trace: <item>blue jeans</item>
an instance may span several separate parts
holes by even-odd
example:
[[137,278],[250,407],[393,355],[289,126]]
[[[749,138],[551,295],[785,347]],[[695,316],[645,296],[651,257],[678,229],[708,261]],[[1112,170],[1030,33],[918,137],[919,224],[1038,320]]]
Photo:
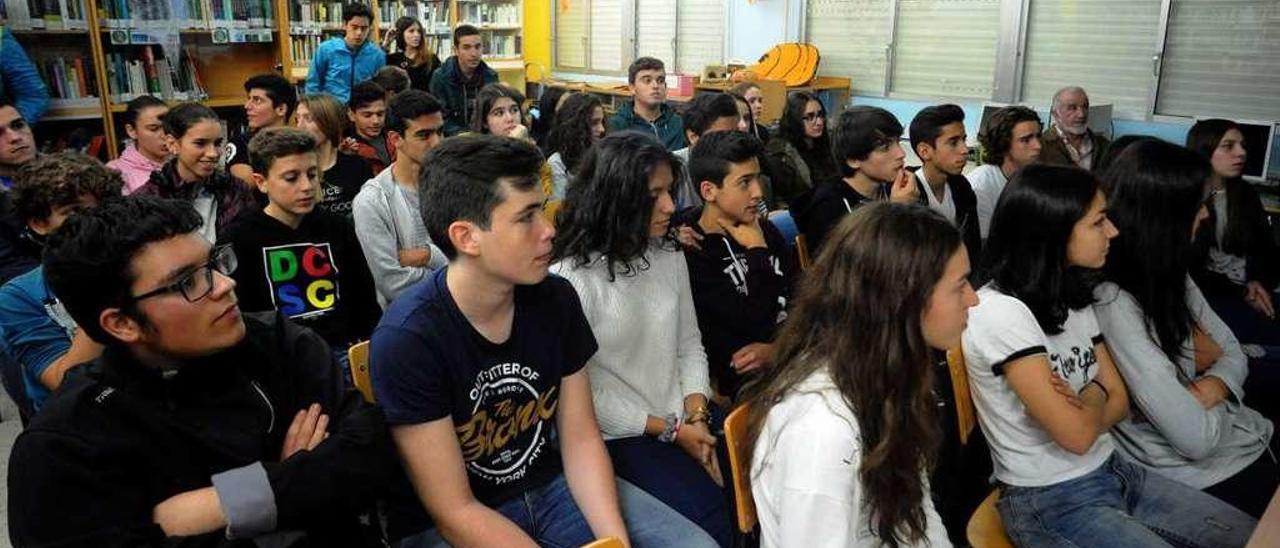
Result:
[[[494,509],[518,526],[543,547],[578,547],[595,540],[589,525],[573,499],[564,476],[560,476],[545,485],[532,489]],[[702,548],[716,547],[714,540],[693,523],[645,492],[623,480],[617,479],[617,487],[622,516],[632,545],[638,548],[679,546]],[[449,546],[436,529],[431,529],[399,541],[398,548],[432,548]]]
[[1253,518],[1212,496],[1145,470],[1114,454],[1099,468],[1079,478],[1043,487],[1005,486],[997,505],[1007,533],[1016,546],[1041,547],[1151,547],[1172,546],[1194,548],[1240,547],[1245,545],[1256,524]]
[[[650,435],[608,440],[606,444],[617,476],[630,482],[652,495],[706,531],[722,547],[730,546],[733,538],[732,514],[726,494],[694,459],[677,445],[660,442]],[[722,465],[722,471],[727,477],[728,465]],[[724,446],[722,440],[717,448]]]

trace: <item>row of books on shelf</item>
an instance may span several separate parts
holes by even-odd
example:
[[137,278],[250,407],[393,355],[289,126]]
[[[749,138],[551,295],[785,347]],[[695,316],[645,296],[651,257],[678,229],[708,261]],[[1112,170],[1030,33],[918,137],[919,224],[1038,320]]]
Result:
[[169,101],[202,100],[206,95],[190,51],[185,48],[176,53],[177,60],[156,56],[152,46],[142,46],[134,53],[111,53],[106,56],[108,78],[109,98],[116,103],[126,102],[140,95],[153,95]]
[[3,0],[0,4],[0,19],[3,19],[6,27],[18,30],[84,30],[88,28],[87,14],[84,0]]
[[341,28],[343,24],[342,17],[342,10],[343,2],[339,1],[309,2],[290,1],[289,7],[290,32],[294,34],[310,33],[315,35],[319,30]]
[[322,41],[326,39],[324,36],[314,35],[290,35],[291,46],[290,50],[292,63],[298,66],[305,65],[309,65],[317,49]]
[[379,18],[384,26],[390,27],[401,17],[412,17],[420,21],[426,34],[446,34],[451,32],[449,13],[449,6],[447,2],[424,2],[410,3],[393,1],[379,4]]
[[507,57],[517,57],[522,55],[522,37],[518,35],[502,34],[482,34],[482,46],[487,58],[496,57],[500,58]]
[[49,56],[41,56],[34,51],[32,61],[49,91],[51,99],[64,100],[61,104],[65,106],[79,105],[74,100],[89,99],[89,105],[98,100],[91,61],[86,57],[69,55]]
[[479,26],[490,25],[502,25],[517,26],[521,24],[521,9],[519,5],[514,3],[502,4],[489,4],[459,3],[460,20]]
[[145,29],[152,28],[209,29],[222,27],[229,28],[275,28],[273,0],[100,0],[99,16],[106,28],[124,28]]

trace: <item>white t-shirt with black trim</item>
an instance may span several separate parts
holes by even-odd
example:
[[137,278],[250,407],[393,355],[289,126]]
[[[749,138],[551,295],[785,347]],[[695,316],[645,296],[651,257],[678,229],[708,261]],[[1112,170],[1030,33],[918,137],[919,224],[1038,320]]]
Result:
[[1079,477],[1096,469],[1114,452],[1114,443],[1109,433],[1102,433],[1085,455],[1077,455],[1060,446],[1028,413],[1026,407],[1007,381],[1004,372],[1009,363],[1028,356],[1044,355],[1054,371],[1078,391],[1097,375],[1098,365],[1094,349],[1102,337],[1092,306],[1070,311],[1062,332],[1056,335],[1047,335],[1039,325],[1030,309],[1022,302],[987,285],[977,291],[981,303],[970,310],[969,323],[963,337],[963,349],[978,418],[991,448],[994,473],[998,480],[1008,485],[1032,487],[1050,485]]

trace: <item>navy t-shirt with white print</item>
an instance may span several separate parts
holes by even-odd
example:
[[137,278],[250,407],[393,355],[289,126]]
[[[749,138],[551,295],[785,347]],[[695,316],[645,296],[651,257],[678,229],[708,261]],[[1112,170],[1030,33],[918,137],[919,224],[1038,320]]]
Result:
[[391,304],[373,335],[371,350],[371,374],[377,401],[384,409],[389,425],[420,424],[451,416],[459,441],[471,489],[478,500],[491,507],[555,478],[563,470],[554,432],[562,378],[579,371],[598,348],[574,288],[565,279],[550,275],[536,286],[515,286],[515,308],[510,337],[502,343],[493,343],[478,332],[460,311],[447,286],[445,267],[408,290]]

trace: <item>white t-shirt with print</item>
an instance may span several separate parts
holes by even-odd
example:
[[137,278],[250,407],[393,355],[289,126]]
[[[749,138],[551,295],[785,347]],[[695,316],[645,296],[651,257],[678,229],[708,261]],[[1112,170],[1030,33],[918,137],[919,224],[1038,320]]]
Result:
[[1114,452],[1114,443],[1109,433],[1102,433],[1085,455],[1077,455],[1060,446],[1028,413],[1026,407],[1007,381],[1003,370],[1009,363],[1028,356],[1042,355],[1047,358],[1052,369],[1078,391],[1097,375],[1098,366],[1094,349],[1102,337],[1092,306],[1070,311],[1061,333],[1049,336],[1042,330],[1031,311],[1024,303],[987,285],[977,291],[981,303],[970,310],[969,323],[963,337],[963,349],[978,418],[991,448],[994,473],[997,479],[1008,485],[1034,487],[1055,484],[1079,477],[1096,469]]

